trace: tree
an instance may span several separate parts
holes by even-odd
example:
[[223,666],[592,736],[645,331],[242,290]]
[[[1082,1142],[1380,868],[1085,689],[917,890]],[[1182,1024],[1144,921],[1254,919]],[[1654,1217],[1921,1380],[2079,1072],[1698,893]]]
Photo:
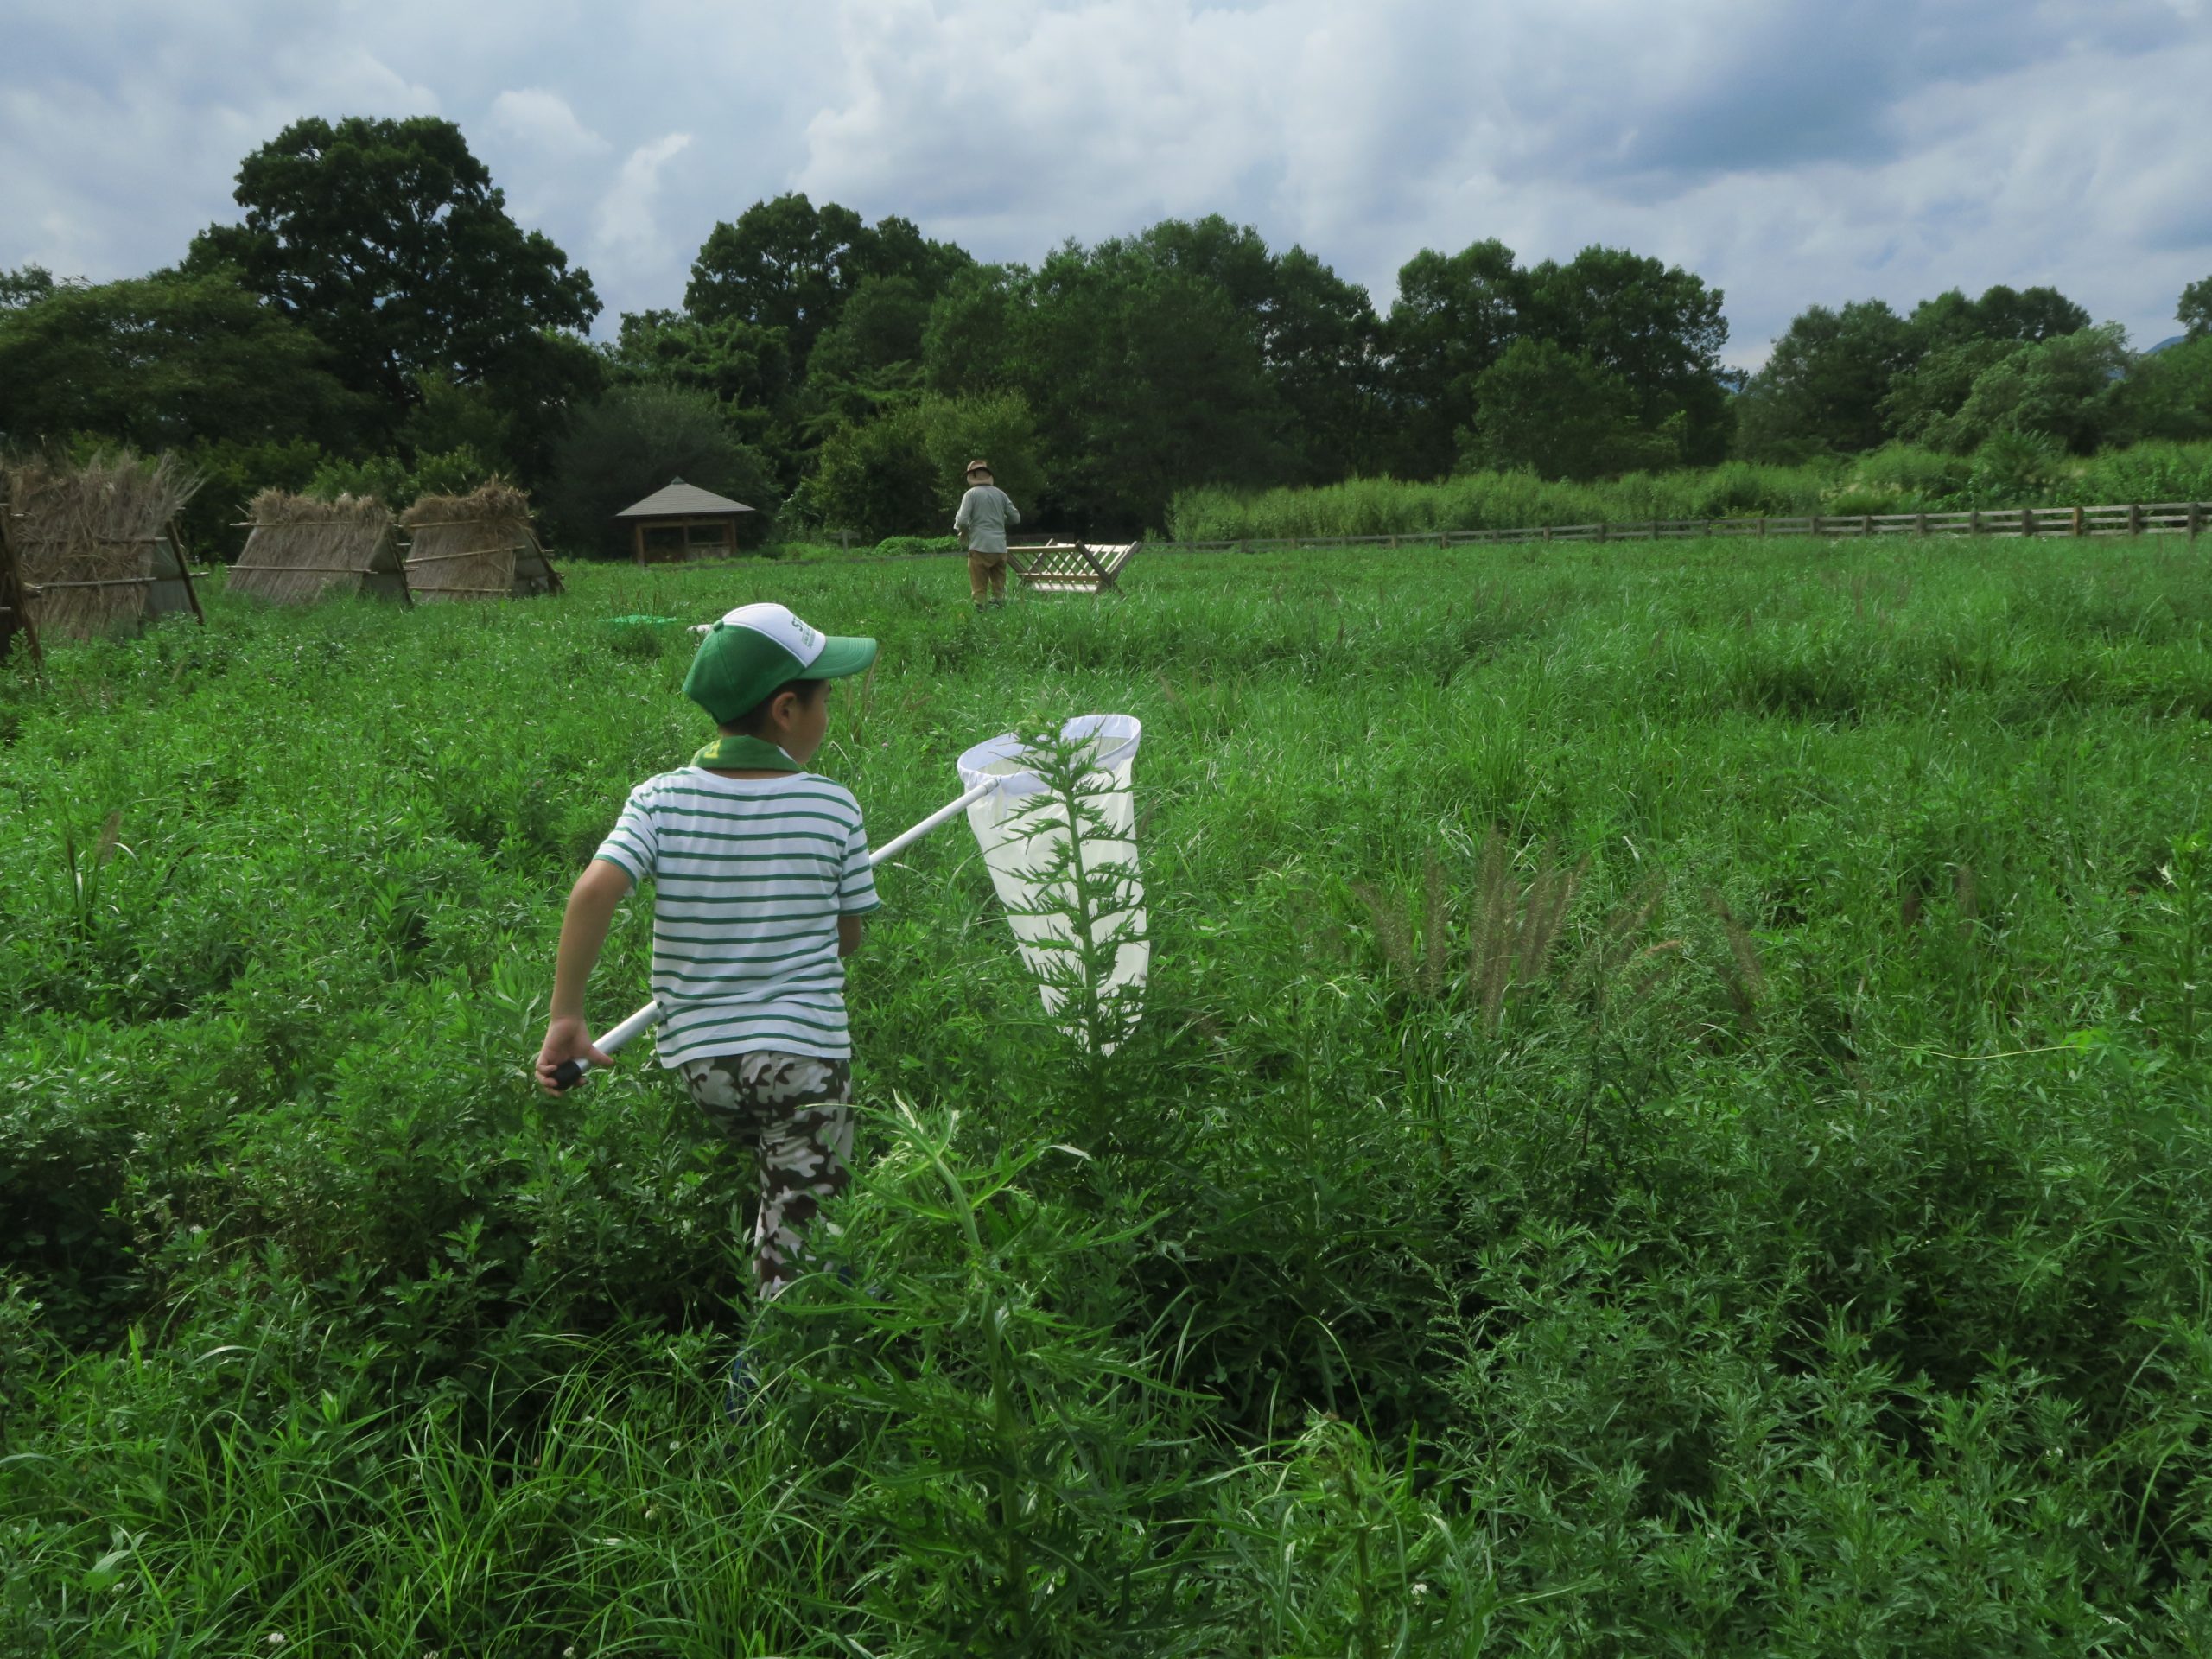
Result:
[[1283,410],[1283,436],[1296,482],[1319,483],[1382,469],[1388,454],[1385,413],[1378,396],[1380,321],[1365,289],[1343,279],[1319,258],[1295,245],[1275,260],[1273,288],[1261,344],[1267,375]]
[[1913,336],[1910,326],[1885,302],[1874,300],[1847,303],[1839,311],[1815,305],[1796,318],[1775,344],[1770,360],[1750,382],[1739,411],[1738,448],[1751,458],[1796,461],[1820,454],[1847,454],[1878,447],[1885,437],[1884,404],[1895,378],[1912,359]]
[[2183,289],[2177,305],[2177,319],[2183,324],[2187,339],[2194,340],[2212,334],[2212,275]]
[[1549,340],[1518,340],[1475,382],[1477,418],[1463,439],[1462,466],[1530,469],[1547,479],[1587,479],[1636,465],[1649,455],[1633,391],[1618,373]]
[[1082,533],[1100,537],[1160,524],[1174,490],[1198,481],[1248,484],[1270,481],[1281,472],[1281,410],[1249,321],[1221,284],[1164,261],[1140,240],[1109,240],[1088,250],[1071,244],[1054,252],[1033,272],[1014,266],[957,281],[936,305],[925,338],[924,384],[950,392],[1020,390],[1033,409],[1052,478],[1051,509],[1074,521]]
[[543,234],[521,230],[507,213],[503,196],[452,122],[420,116],[404,119],[302,119],[244,160],[233,194],[246,213],[242,225],[211,227],[194,242],[194,264],[233,263],[247,285],[328,345],[347,383],[382,401],[396,420],[431,374],[463,385],[503,378],[531,384],[533,397],[570,396],[586,364],[550,336],[585,328],[601,307],[588,276]]
[[2036,343],[2078,334],[2092,327],[2090,313],[2051,287],[2034,287],[2018,291],[2000,284],[1986,289],[1974,306],[1979,334],[1986,338]]
[[1895,376],[1883,401],[1883,419],[1890,435],[1910,442],[1928,442],[1930,432],[1958,413],[1982,373],[2019,347],[2015,343],[1970,335],[1926,352],[1912,367]]
[[757,511],[741,520],[740,543],[756,545],[771,533],[780,499],[767,460],[732,434],[715,400],[707,393],[665,385],[633,385],[616,388],[579,410],[556,447],[550,480],[539,492],[540,501],[566,544],[615,558],[629,556],[629,531],[613,518],[620,510],[680,477],[688,482],[744,503]]
[[2108,436],[2124,443],[2152,439],[2196,441],[2212,439],[2212,332],[2193,336],[2157,353],[2134,359],[2126,378],[2110,388]]
[[56,280],[46,267],[35,263],[13,270],[0,270],[0,315],[29,307],[50,296],[57,288]]
[[1026,399],[1017,392],[995,392],[969,398],[929,397],[893,410],[878,419],[839,429],[823,443],[817,471],[801,490],[798,503],[826,529],[852,531],[874,541],[893,535],[950,535],[969,461],[981,455],[991,459],[998,482],[1026,511],[1033,508],[1047,488],[1033,417]]
[[732,319],[783,332],[795,368],[804,375],[815,343],[866,277],[907,276],[925,296],[933,297],[970,260],[958,248],[927,240],[910,221],[892,216],[869,228],[856,212],[831,202],[817,210],[804,193],[791,193],[749,207],[734,222],[718,222],[700,248],[685,294],[685,308],[694,318],[709,323]]
[[1382,328],[1387,397],[1399,429],[1394,470],[1411,478],[1435,478],[1449,474],[1458,455],[1458,433],[1475,417],[1474,383],[1522,333],[1529,287],[1510,249],[1491,238],[1448,256],[1424,249],[1400,269],[1396,298]]
[[844,422],[864,420],[894,403],[919,397],[923,340],[931,307],[914,277],[895,276],[867,277],[855,290],[835,322],[819,337],[810,361],[804,401],[817,429],[826,431]]
[[1971,453],[1999,434],[2047,438],[2078,454],[2094,449],[2109,408],[2107,392],[2128,361],[2124,332],[2114,323],[2017,347],[1982,372],[1957,414],[1930,424],[1927,437],[1934,446],[1960,454]]
[[1981,339],[2026,344],[2082,331],[2091,326],[2090,314],[2051,287],[2034,287],[2022,291],[1999,284],[1986,290],[1978,301],[1970,299],[1961,290],[1953,289],[1916,306],[1908,321],[1915,339],[1914,356]]
[[793,379],[785,333],[730,317],[706,322],[674,311],[656,310],[622,316],[618,340],[605,353],[609,377],[618,385],[659,385],[700,392],[715,398],[734,436],[769,455],[785,481],[796,481],[798,437],[791,425]]
[[1729,400],[1720,384],[1719,353],[1728,339],[1721,293],[1689,271],[1624,250],[1590,246],[1564,264],[1548,260],[1527,273],[1522,331],[1586,356],[1619,378],[1636,398],[1637,418],[1652,432],[1679,417],[1681,460],[1698,464],[1719,461],[1726,451],[1733,420]]
[[328,348],[221,271],[169,272],[97,286],[59,285],[35,304],[0,314],[0,432],[16,442],[57,441],[82,433],[149,451],[204,443],[256,444],[307,437],[333,447],[352,442],[365,411],[334,374]]

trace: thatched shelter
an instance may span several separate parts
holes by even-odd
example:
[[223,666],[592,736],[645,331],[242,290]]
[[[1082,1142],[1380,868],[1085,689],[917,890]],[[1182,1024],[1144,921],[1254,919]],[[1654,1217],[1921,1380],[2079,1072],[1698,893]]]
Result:
[[257,493],[249,508],[252,531],[229,575],[228,590],[281,605],[305,604],[335,595],[365,594],[410,603],[407,581],[391,513],[374,497],[342,496],[334,501],[304,498],[271,489]]
[[560,579],[532,531],[526,494],[496,479],[466,496],[426,496],[418,499],[400,518],[412,537],[404,567],[407,585],[415,599],[423,602],[538,595],[562,591]]
[[5,473],[0,473],[0,662],[5,662],[20,637],[35,664],[40,662],[41,654],[35,628],[31,625],[17,573],[10,536],[11,518]]
[[741,516],[757,511],[750,506],[676,479],[668,486],[617,513],[616,518],[632,524],[634,559],[640,564],[734,557],[737,551],[737,531]]
[[167,454],[149,463],[122,453],[99,455],[75,469],[37,459],[8,469],[8,537],[25,616],[41,638],[87,638],[162,613],[187,613],[205,622],[174,527],[175,518],[201,481]]

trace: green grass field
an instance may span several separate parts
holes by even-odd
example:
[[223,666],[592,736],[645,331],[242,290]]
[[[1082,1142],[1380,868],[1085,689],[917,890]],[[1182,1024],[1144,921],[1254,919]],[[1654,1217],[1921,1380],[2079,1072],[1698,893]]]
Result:
[[[208,625],[54,652],[0,678],[0,1653],[35,1655],[1784,1655],[2198,1654],[2212,1644],[2212,1143],[2206,1135],[2212,547],[1734,543],[1140,559],[1125,602],[1052,600],[975,616],[952,563],[568,569],[564,598],[407,613],[351,602],[280,615],[211,594]],[[764,597],[885,646],[871,681],[838,690],[822,766],[856,791],[879,842],[957,792],[953,756],[997,731],[1105,709],[1146,721],[1136,775],[1155,957],[1145,1023],[1109,1065],[1087,1065],[1044,1020],[965,827],[953,823],[878,874],[887,904],[852,976],[863,1176],[841,1216],[857,1284],[810,1277],[752,1327],[766,1386],[741,1423],[723,1421],[721,1371],[744,1329],[743,1170],[645,1052],[558,1104],[529,1089],[565,890],[636,779],[682,761],[707,733],[678,692],[690,641],[605,626],[640,611],[696,620]],[[632,902],[594,984],[602,1024],[645,996],[647,914]]]

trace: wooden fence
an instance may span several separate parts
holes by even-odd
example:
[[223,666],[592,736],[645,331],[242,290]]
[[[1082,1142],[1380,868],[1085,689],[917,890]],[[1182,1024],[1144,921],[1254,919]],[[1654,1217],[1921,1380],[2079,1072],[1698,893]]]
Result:
[[1382,536],[1334,537],[1256,537],[1215,541],[1147,542],[1143,551],[1252,550],[1325,547],[1448,547],[1493,543],[1639,542],[1709,537],[1943,536],[2097,537],[2180,534],[2196,539],[2212,522],[2212,503],[2188,502],[2075,507],[1996,509],[1955,512],[1643,520],[1503,529],[1440,531]]

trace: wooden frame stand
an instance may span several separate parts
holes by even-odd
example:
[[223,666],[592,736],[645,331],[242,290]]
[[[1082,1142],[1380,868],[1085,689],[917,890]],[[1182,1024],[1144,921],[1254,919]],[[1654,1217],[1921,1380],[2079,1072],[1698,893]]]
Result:
[[1141,543],[1091,545],[1080,543],[1053,543],[1008,548],[1008,563],[1023,586],[1036,593],[1087,593],[1095,596],[1109,590],[1121,594],[1117,577]]

